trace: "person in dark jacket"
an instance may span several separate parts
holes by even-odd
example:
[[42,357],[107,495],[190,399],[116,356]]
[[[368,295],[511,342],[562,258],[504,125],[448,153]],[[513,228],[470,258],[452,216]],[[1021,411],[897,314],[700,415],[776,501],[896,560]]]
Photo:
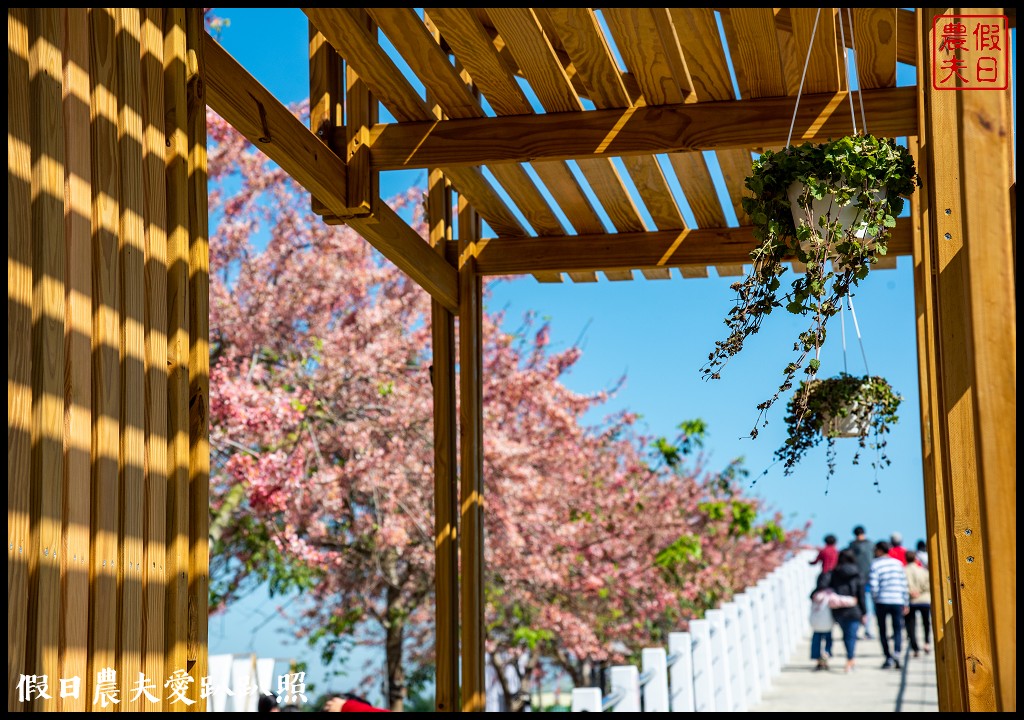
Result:
[[853,671],[855,666],[855,653],[858,629],[866,620],[865,584],[863,580],[853,552],[847,549],[840,552],[837,567],[832,571],[829,584],[836,594],[857,597],[857,605],[846,608],[833,608],[833,619],[838,623],[842,631],[847,660],[845,670],[848,673]]
[[[858,525],[853,529],[854,539],[847,548],[853,552],[857,564],[860,569],[864,585],[866,602],[871,603],[869,580],[871,563],[874,558],[874,543],[866,537],[866,532],[863,526]],[[870,630],[870,625],[868,621],[870,614],[870,606],[865,613],[864,632],[864,637],[869,639],[873,637]]]

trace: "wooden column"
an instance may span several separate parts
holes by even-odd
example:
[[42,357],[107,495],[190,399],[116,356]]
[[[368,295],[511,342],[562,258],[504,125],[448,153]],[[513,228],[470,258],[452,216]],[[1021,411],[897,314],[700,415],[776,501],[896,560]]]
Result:
[[[959,631],[963,711],[1015,711],[1015,398],[1015,295],[1009,199],[1012,139],[1011,119],[1002,91],[933,90],[931,62],[918,65],[923,154],[929,171],[924,184],[931,210],[926,235],[934,254],[937,362],[935,382],[939,382],[943,445],[941,459],[949,493],[946,502],[953,626]],[[954,9],[928,8],[919,20],[922,52],[931,54],[933,17],[957,13]],[[1002,9],[971,9],[969,13],[1002,14]]]
[[[949,710],[962,709],[964,699],[960,643],[959,615],[953,612],[950,576],[951,559],[948,535],[950,522],[948,496],[941,453],[945,443],[943,436],[945,428],[941,412],[941,386],[937,381],[937,328],[934,302],[935,262],[931,245],[924,229],[930,226],[931,219],[928,192],[918,191],[911,198],[911,216],[914,227],[914,273],[921,423],[922,457],[929,565],[934,654],[937,672],[940,707]],[[918,138],[908,138],[908,149],[918,161],[919,173],[924,177],[931,177],[927,160],[921,153]]]
[[[188,199],[189,260],[188,309],[190,332],[188,354],[189,409],[189,520],[188,531],[189,553],[187,671],[195,680],[197,689],[201,678],[208,676],[209,520],[209,486],[210,464],[209,429],[209,276],[207,142],[203,9],[186,8],[187,75]],[[200,699],[187,710],[198,713],[206,710],[206,702],[197,692],[192,696]]]
[[[431,313],[433,358],[431,368],[431,378],[433,390],[434,444],[435,573],[435,705],[438,713],[458,710],[459,607],[458,596],[458,541],[457,536],[458,498],[456,441],[457,430],[455,379],[456,350],[455,345],[454,316],[440,301],[432,300]],[[443,174],[438,170],[432,170],[429,176],[427,203],[430,243],[443,255],[446,242],[451,239],[451,193]]]
[[479,218],[465,200],[459,197],[459,246],[466,255],[459,268],[459,357],[461,465],[461,516],[460,533],[461,567],[462,711],[483,712],[485,703],[484,672],[484,560],[482,410],[482,283],[475,271],[475,261],[467,250],[479,236]]

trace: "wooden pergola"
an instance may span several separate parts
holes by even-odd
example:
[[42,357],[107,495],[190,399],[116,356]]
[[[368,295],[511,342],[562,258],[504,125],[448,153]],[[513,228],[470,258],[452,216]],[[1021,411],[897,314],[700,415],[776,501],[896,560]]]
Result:
[[[894,267],[896,255],[913,257],[926,506],[940,703],[942,710],[1015,710],[1015,169],[1011,91],[954,92],[933,85],[933,17],[963,12],[1016,15],[1007,9],[426,8],[303,9],[309,20],[310,128],[302,123],[204,31],[200,9],[9,9],[9,671],[9,710],[90,710],[97,671],[111,666],[123,677],[165,677],[177,668],[205,676],[209,498],[206,105],[216,111],[307,189],[323,222],[351,226],[432,295],[435,448],[437,709],[484,709],[484,551],[482,449],[481,280],[488,275],[531,274],[540,282],[660,281],[741,275],[755,241],[740,201],[754,152],[783,146],[795,121],[794,143],[850,133],[845,47],[856,52],[859,93],[871,134],[906,138],[924,179],[878,268]],[[429,169],[429,238],[425,241],[379,198],[380,173],[409,168]],[[86,677],[81,698],[17,700],[22,673]],[[897,62],[916,67],[916,86],[896,87]],[[714,151],[727,194],[719,193],[703,151]],[[392,50],[410,67],[424,93],[397,67]],[[799,113],[792,111],[808,57]],[[116,709],[147,709],[127,700]]]

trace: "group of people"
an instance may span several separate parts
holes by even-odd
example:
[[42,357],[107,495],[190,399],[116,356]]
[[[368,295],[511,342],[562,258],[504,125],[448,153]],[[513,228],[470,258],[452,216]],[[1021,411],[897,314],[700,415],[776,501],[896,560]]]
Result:
[[899,668],[904,628],[914,657],[918,657],[922,649],[917,637],[918,615],[923,632],[923,652],[930,653],[930,592],[926,544],[919,540],[916,551],[903,548],[901,534],[893,533],[888,541],[870,542],[862,525],[853,529],[854,538],[845,549],[839,551],[835,535],[826,535],[824,544],[811,564],[822,566],[812,596],[812,624],[811,659],[816,661],[816,670],[827,670],[832,651],[832,631],[835,624],[840,625],[846,654],[845,672],[854,671],[859,628],[863,627],[865,638],[871,638],[868,601],[873,604],[879,638],[885,657],[883,669]]

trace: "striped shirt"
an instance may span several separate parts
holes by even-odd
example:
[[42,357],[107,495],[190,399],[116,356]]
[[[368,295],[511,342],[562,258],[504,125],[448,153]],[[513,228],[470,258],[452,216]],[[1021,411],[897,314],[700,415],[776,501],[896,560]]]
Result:
[[876,557],[872,562],[869,579],[874,604],[909,606],[909,588],[903,564],[897,559],[888,556]]

